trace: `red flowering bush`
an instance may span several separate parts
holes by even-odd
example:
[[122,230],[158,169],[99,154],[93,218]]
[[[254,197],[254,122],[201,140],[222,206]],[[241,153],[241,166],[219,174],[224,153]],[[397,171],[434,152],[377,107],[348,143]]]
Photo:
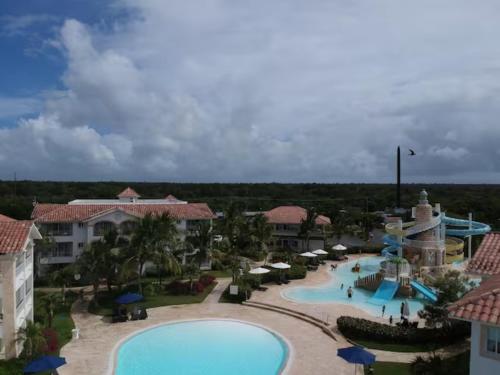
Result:
[[199,277],[199,282],[204,286],[206,287],[210,285],[215,281],[215,277],[211,275],[207,274],[204,274]]
[[46,345],[45,349],[43,350],[47,353],[52,353],[57,351],[59,346],[57,333],[54,329],[50,328],[46,328],[43,332],[43,336],[45,337]]
[[189,289],[189,283],[185,283],[178,280],[176,280],[169,283],[166,287],[167,291],[172,294],[175,295],[184,295],[189,294],[190,290]]
[[206,286],[199,281],[195,281],[194,283],[193,281],[192,289],[193,293],[197,293],[196,294],[203,292]]

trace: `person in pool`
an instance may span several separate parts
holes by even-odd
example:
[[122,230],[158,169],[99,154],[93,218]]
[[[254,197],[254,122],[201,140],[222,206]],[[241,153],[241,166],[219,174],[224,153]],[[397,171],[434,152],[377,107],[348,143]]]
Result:
[[348,298],[351,299],[353,294],[353,291],[351,286],[350,285],[347,291]]
[[341,290],[343,290],[344,284],[342,283],[340,287]]

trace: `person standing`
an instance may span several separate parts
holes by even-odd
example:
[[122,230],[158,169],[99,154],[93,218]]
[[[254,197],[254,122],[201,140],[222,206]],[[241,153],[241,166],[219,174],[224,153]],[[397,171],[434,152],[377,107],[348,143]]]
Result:
[[394,316],[390,315],[389,322],[390,325],[392,325],[393,321],[393,317]]
[[385,303],[382,307],[382,316],[383,318],[385,313],[386,307],[386,306]]
[[353,294],[353,290],[352,289],[350,285],[347,291],[348,298],[351,299]]
[[402,319],[403,321],[404,315],[405,302],[402,302],[400,308],[401,321]]

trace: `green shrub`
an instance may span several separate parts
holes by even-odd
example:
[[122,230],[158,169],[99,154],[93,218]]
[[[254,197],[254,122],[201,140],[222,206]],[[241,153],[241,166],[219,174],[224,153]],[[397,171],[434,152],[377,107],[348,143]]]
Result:
[[288,270],[287,275],[288,279],[292,280],[295,279],[302,279],[306,278],[307,270],[306,266],[302,265],[292,264],[291,268]]
[[364,319],[342,316],[337,319],[337,326],[344,336],[353,340],[360,339],[369,340],[386,343],[415,344],[424,344],[428,343],[437,344],[451,344],[457,341],[462,340],[470,335],[470,323],[456,321],[450,328],[419,328],[392,326]]
[[251,287],[247,285],[243,284],[238,284],[239,288],[238,289],[238,295],[233,295],[229,294],[230,286],[227,287],[223,294],[222,298],[225,302],[236,303],[241,303],[245,301],[251,297],[252,291]]

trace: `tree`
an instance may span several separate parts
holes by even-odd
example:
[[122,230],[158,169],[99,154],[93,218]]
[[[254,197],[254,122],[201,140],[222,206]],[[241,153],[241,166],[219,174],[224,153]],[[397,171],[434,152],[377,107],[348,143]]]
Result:
[[42,298],[44,308],[47,315],[47,327],[51,329],[52,326],[54,315],[55,310],[60,300],[60,296],[57,295],[53,293],[49,293]]
[[401,270],[401,267],[404,262],[405,262],[403,258],[396,256],[389,258],[389,262],[396,265],[396,278],[398,281]]
[[299,232],[299,237],[303,239],[305,243],[307,251],[311,250],[310,249],[310,238],[311,234],[316,228],[316,220],[318,216],[316,212],[312,207],[307,210],[306,218],[301,221]]
[[183,264],[182,271],[183,277],[184,277],[188,278],[190,286],[190,290],[192,293],[194,278],[198,276],[200,272],[200,270],[199,265],[195,262],[191,262],[184,265]]
[[139,222],[132,236],[131,245],[129,249],[129,256],[127,263],[131,264],[137,271],[138,279],[138,285],[139,293],[143,294],[142,276],[146,262],[154,260],[155,256],[158,257],[158,253],[164,252],[169,261],[163,263],[171,268],[171,272],[178,268],[178,263],[172,251],[169,251],[169,243],[172,243],[177,233],[175,222],[171,217],[166,214],[159,216],[153,216],[147,213]]
[[252,223],[252,227],[251,232],[253,241],[257,249],[260,253],[264,253],[265,257],[265,261],[267,261],[268,245],[272,237],[272,233],[273,231],[272,226],[268,223],[267,219],[264,215],[260,214],[253,218]]
[[50,277],[52,282],[56,285],[61,286],[61,295],[62,303],[65,303],[66,287],[71,284],[72,280],[74,279],[75,271],[75,267],[72,265],[68,265],[51,273]]
[[417,356],[412,362],[410,366],[412,374],[419,375],[447,375],[450,373],[454,373],[453,369],[449,368],[443,358],[433,353],[426,358],[422,356]]
[[23,343],[25,356],[30,360],[43,351],[47,344],[43,333],[43,329],[41,325],[30,320],[26,320],[26,327],[19,327],[17,334],[17,341]]
[[192,232],[192,235],[187,238],[187,240],[192,246],[196,251],[194,256],[199,266],[210,257],[212,232],[212,224],[208,221],[201,221]]
[[104,259],[106,251],[106,244],[102,241],[95,241],[88,245],[76,262],[76,266],[79,271],[83,275],[91,282],[93,289],[93,295],[94,303],[98,306],[98,291],[100,280],[103,275],[107,275],[109,271],[106,267],[106,263]]
[[440,305],[445,305],[456,301],[461,298],[461,296],[467,292],[470,286],[469,279],[457,270],[450,270],[444,275],[436,279],[433,286],[439,290],[438,303]]
[[345,210],[341,210],[338,215],[333,218],[332,223],[332,230],[336,237],[339,242],[343,234],[353,234],[353,229],[352,225],[351,218]]

